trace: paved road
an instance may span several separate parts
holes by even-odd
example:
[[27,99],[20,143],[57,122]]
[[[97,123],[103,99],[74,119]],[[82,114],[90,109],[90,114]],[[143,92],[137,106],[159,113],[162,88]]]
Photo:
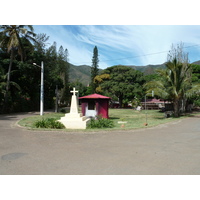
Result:
[[16,114],[14,115],[0,115],[0,174],[16,174],[23,175],[46,174],[51,175],[56,174],[75,175],[88,174],[96,175],[100,174],[105,175],[119,174],[126,175],[157,175],[178,174],[182,175],[189,174],[200,175],[200,117],[195,117],[179,120],[175,122],[153,128],[128,131],[123,131],[84,133],[55,132],[45,131],[41,132],[37,131],[31,131],[17,127],[16,122],[21,118],[29,116],[31,114]]

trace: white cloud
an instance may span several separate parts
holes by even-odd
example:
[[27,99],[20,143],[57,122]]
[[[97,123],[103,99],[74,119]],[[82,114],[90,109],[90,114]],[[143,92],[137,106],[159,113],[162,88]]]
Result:
[[[161,64],[166,61],[168,51],[170,50],[172,43],[176,44],[182,41],[186,46],[199,44],[200,26],[169,26],[165,25],[161,26],[157,25],[151,26],[149,25],[145,26],[136,25],[128,26],[122,25],[112,26],[108,25],[100,26],[102,25],[94,26],[90,25],[84,26],[59,26],[36,26],[36,31],[47,33],[50,37],[50,42],[56,41],[58,47],[61,45],[69,50],[69,59],[72,64],[78,64],[76,65],[86,64],[91,65],[91,61],[93,53],[94,46],[98,46],[99,53],[100,67],[105,68],[109,66],[118,64],[133,65]],[[186,51],[190,51],[192,59],[199,60],[198,55],[200,48],[187,48]]]

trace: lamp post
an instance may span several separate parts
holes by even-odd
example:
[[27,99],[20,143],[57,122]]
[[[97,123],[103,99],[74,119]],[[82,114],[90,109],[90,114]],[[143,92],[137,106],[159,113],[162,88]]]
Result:
[[151,92],[153,93],[147,93],[145,96],[145,109],[146,117],[146,121],[145,125],[147,126],[148,125],[147,120],[147,115],[146,102],[146,96],[150,94],[151,94],[153,98],[154,96],[154,91]]
[[41,65],[42,66],[40,66],[35,63],[32,64],[41,68],[41,81],[40,96],[40,115],[43,115],[44,105],[43,101],[44,103],[44,65],[42,60]]

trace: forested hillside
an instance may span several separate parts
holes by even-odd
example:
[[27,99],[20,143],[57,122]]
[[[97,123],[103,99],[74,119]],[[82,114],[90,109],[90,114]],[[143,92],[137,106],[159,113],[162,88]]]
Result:
[[82,65],[78,66],[70,64],[69,76],[69,80],[70,82],[74,82],[78,81],[85,85],[88,85],[90,81],[90,79],[91,67],[86,65]]

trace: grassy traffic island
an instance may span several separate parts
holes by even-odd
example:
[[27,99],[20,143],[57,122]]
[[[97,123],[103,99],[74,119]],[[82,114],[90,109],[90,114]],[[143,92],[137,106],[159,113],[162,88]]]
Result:
[[[125,130],[142,128],[149,127],[157,126],[157,125],[166,123],[174,121],[181,118],[172,118],[174,117],[166,118],[164,114],[164,113],[158,111],[158,110],[138,111],[130,109],[109,109],[109,119],[92,120],[88,125],[87,129],[85,130],[80,130],[82,131],[115,130],[120,130],[124,129]],[[60,123],[55,121],[58,120],[65,115],[62,113],[49,113],[42,116],[38,115],[25,118],[19,121],[18,124],[23,127],[25,127],[32,130],[54,130],[73,131],[77,131],[79,130],[66,129]],[[147,122],[146,124],[146,120],[147,118]]]

